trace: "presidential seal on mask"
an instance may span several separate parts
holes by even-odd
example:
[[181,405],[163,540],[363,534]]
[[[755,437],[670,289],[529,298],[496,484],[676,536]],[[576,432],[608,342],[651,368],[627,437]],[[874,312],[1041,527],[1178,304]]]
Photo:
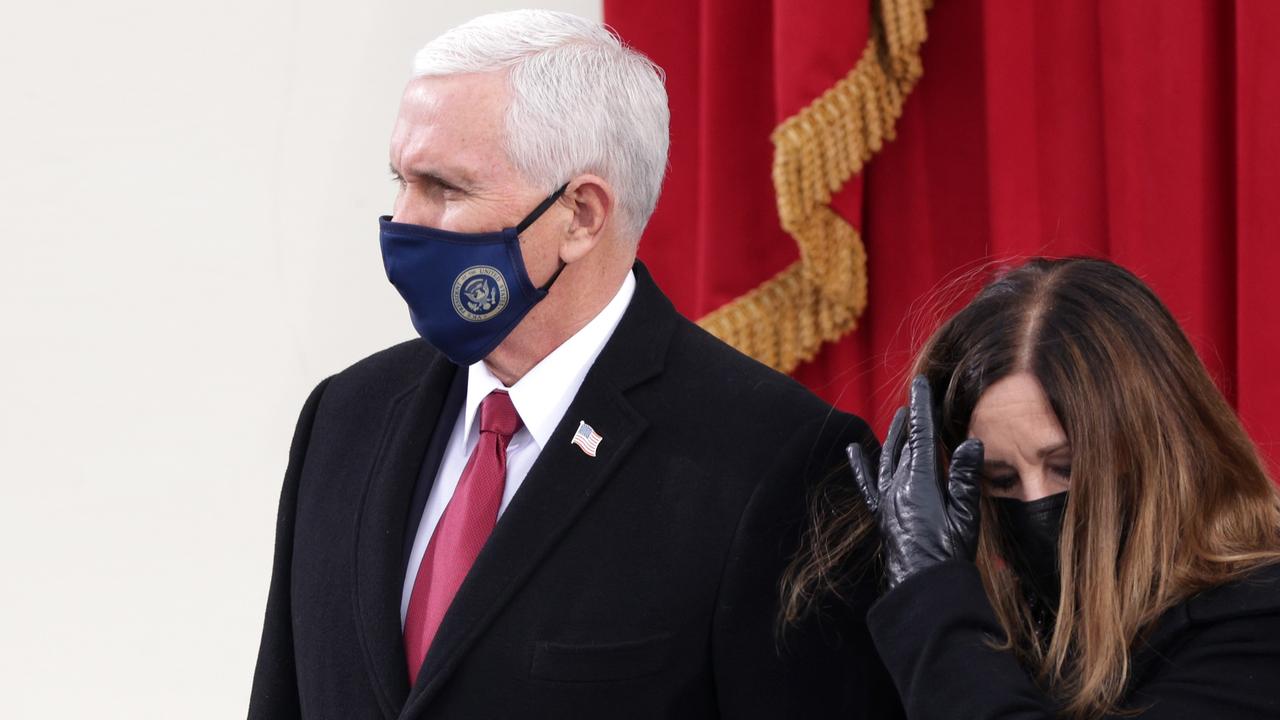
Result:
[[[514,329],[534,305],[543,300],[565,266],[564,262],[541,288],[533,286],[520,250],[520,235],[562,196],[568,185],[562,185],[515,225],[495,232],[465,233],[393,221],[391,215],[379,218],[379,237],[386,276],[407,303],[413,327],[433,346],[459,365],[471,365],[485,357]],[[441,293],[442,288],[450,288],[447,300]]]

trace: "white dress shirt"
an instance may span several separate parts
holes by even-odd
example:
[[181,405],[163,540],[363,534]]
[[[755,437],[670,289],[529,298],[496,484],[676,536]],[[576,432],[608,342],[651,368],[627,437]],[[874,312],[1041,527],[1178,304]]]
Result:
[[499,509],[500,518],[576,395],[587,373],[616,328],[634,293],[636,283],[633,273],[628,273],[614,297],[598,315],[531,369],[518,381],[507,389],[482,361],[469,366],[465,403],[455,422],[417,529],[402,590],[401,621],[403,626],[416,576],[430,539],[455,490],[463,470],[479,438],[478,409],[482,400],[493,390],[506,389],[523,423],[508,445],[505,487]]

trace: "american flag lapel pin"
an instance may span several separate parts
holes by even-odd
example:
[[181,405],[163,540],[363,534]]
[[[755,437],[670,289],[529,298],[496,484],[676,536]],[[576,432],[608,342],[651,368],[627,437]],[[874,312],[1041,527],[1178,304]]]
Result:
[[598,448],[603,439],[603,437],[584,421],[580,421],[578,428],[571,440],[571,444],[578,446],[582,452],[591,457],[596,457]]

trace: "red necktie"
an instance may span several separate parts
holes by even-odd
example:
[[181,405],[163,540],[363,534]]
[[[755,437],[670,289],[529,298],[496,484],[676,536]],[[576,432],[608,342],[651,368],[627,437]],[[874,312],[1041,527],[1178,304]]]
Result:
[[505,484],[507,447],[511,438],[523,424],[507,392],[493,391],[481,403],[479,408],[480,438],[461,475],[455,491],[437,525],[423,557],[414,582],[404,628],[404,639],[410,682],[414,682],[444,615],[495,524]]

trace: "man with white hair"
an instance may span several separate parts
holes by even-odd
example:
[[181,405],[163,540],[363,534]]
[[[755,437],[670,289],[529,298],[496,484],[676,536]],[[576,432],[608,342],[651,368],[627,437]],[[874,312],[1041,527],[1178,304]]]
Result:
[[634,256],[660,190],[668,148],[668,109],[660,71],[598,23],[552,11],[522,11],[481,17],[441,35],[418,53],[392,135],[389,164],[399,186],[392,216],[382,218],[380,240],[387,276],[405,300],[420,338],[380,352],[321,382],[304,406],[293,442],[280,505],[274,568],[249,713],[251,718],[728,717],[882,717],[897,710],[862,623],[874,580],[851,584],[847,606],[828,609],[821,626],[778,627],[779,580],[803,529],[808,492],[833,471],[843,478],[843,449],[849,442],[876,443],[863,421],[833,410],[793,381],[739,354],[678,315]]

